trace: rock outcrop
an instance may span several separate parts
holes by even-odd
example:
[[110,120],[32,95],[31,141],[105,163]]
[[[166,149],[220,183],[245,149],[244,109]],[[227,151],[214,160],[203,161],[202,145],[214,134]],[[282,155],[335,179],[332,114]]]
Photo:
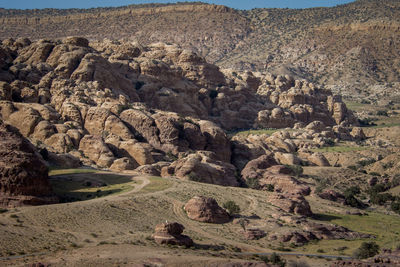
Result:
[[313,215],[310,206],[308,202],[302,195],[294,194],[285,194],[275,193],[268,196],[268,201],[273,205],[277,207],[286,212],[306,216],[308,217]]
[[185,235],[181,235],[185,228],[180,224],[175,222],[173,223],[166,223],[168,222],[156,225],[155,229],[155,233],[152,236],[154,239],[156,243],[166,245],[173,245],[184,246],[189,247],[193,245],[193,242],[191,238]]
[[0,206],[7,206],[36,205],[44,204],[55,203],[59,200],[53,194],[48,181],[48,169],[41,158],[35,150],[32,144],[22,136],[16,128],[5,124],[0,119]]
[[161,173],[163,177],[173,176],[183,179],[200,182],[220,185],[229,186],[238,186],[238,182],[235,176],[235,167],[228,163],[218,160],[215,153],[206,151],[197,151],[197,152],[189,155],[172,163],[170,166],[163,168]]
[[212,198],[208,198],[201,196],[196,196],[189,200],[184,207],[185,212],[186,211],[187,215],[190,219],[202,222],[221,224],[229,221],[230,217],[226,210],[220,207],[216,201]]

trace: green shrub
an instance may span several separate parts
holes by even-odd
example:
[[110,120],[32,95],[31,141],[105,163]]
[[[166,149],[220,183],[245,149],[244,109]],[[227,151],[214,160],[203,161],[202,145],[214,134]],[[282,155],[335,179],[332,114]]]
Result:
[[190,172],[188,176],[189,180],[192,181],[199,182],[201,181],[201,177],[200,177],[194,172]]
[[378,245],[374,242],[363,242],[359,248],[354,252],[353,256],[358,259],[364,259],[372,257],[378,254],[380,249]]
[[387,111],[383,110],[379,110],[378,112],[377,110],[377,115],[380,116],[388,116],[388,115]]
[[296,177],[298,177],[303,174],[303,168],[301,166],[297,165],[285,165],[285,167],[290,168],[293,172]]
[[375,193],[370,195],[370,199],[371,203],[378,205],[382,205],[386,204],[386,202],[395,200],[394,199],[394,198],[395,197],[388,193],[384,193],[378,194],[379,193]]
[[374,159],[364,159],[366,160],[362,160],[356,163],[362,166],[367,166],[376,162],[376,160]]
[[267,184],[266,186],[266,190],[270,192],[274,192],[274,185],[272,184]]
[[398,201],[394,201],[391,203],[391,207],[392,211],[396,212],[396,213],[400,214],[400,200],[396,200]]
[[238,214],[240,211],[240,207],[233,201],[228,201],[223,204],[223,208],[225,208],[231,216],[235,214]]
[[257,178],[250,178],[246,180],[246,184],[248,188],[255,189],[259,189],[260,187],[259,182]]

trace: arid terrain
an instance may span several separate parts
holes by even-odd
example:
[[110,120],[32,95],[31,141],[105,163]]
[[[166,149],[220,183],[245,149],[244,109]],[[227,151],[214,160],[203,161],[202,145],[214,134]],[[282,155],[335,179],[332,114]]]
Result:
[[[0,10],[0,111],[0,266],[395,266],[400,263],[400,104],[397,100],[398,72],[398,1],[364,1],[336,7],[298,10],[262,9],[243,11],[206,4],[147,5],[83,10]],[[305,54],[283,51],[296,41],[312,46]],[[349,49],[358,63],[350,63]],[[373,76],[366,75],[373,60]],[[355,81],[357,75],[364,76],[359,83]],[[364,91],[354,91],[361,84]]]
[[226,7],[196,3],[137,5],[115,8],[105,8],[82,10],[78,9],[60,10],[50,9],[26,11],[0,9],[0,39],[9,38],[27,37],[31,39],[50,38],[59,38],[78,35],[94,41],[103,39],[136,41],[144,45],[161,41],[167,43],[177,44],[186,49],[191,49],[208,61],[221,67],[242,71],[266,71],[276,74],[288,74],[300,78],[305,78],[318,85],[322,85],[344,96],[359,101],[363,99],[378,102],[399,101],[400,87],[400,50],[400,5],[398,0],[358,0],[351,3],[330,8],[294,9],[256,9],[245,11],[237,10]]

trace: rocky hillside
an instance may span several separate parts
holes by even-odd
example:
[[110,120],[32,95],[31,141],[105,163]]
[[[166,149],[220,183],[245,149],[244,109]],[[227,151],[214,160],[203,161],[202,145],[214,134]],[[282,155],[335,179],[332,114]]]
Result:
[[2,9],[0,13],[0,38],[16,37],[43,38],[56,38],[74,35],[79,35],[95,40],[106,38],[135,40],[145,45],[159,41],[178,44],[184,48],[190,48],[209,61],[225,68],[231,68],[239,70],[265,70],[277,74],[289,74],[311,80],[317,84],[324,85],[335,91],[349,97],[368,97],[374,101],[384,98],[396,100],[399,94],[400,65],[398,60],[400,43],[399,34],[400,5],[396,0],[360,0],[353,3],[332,8],[318,8],[297,10],[283,9],[256,9],[248,11],[240,11],[221,6],[193,3],[170,5],[147,5],[81,10],[55,10],[51,9],[24,11]]
[[[246,72],[221,71],[217,66],[207,63],[203,58],[188,50],[183,50],[174,45],[159,43],[144,47],[137,44],[112,41],[90,43],[85,38],[71,37],[61,40],[41,40],[31,43],[30,39],[4,40],[0,48],[1,55],[0,112],[3,121],[15,127],[41,151],[43,157],[51,164],[66,167],[73,167],[82,164],[119,171],[136,169],[156,175],[171,176],[215,184],[237,186],[243,181],[237,174],[248,162],[267,153],[276,158],[276,164],[298,164],[302,161],[312,164],[321,160],[312,158],[312,153],[307,153],[308,148],[322,146],[334,140],[362,138],[362,133],[350,129],[357,121],[352,112],[348,110],[340,97],[326,90],[319,89],[312,83],[287,76]],[[238,137],[229,141],[225,131],[246,128],[287,128],[304,129],[290,136],[287,132],[252,140]],[[306,149],[302,159],[291,155],[300,149]]]

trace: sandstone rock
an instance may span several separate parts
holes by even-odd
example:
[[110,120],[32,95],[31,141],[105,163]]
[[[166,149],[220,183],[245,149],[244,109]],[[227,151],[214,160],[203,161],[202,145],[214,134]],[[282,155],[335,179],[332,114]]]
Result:
[[1,175],[0,182],[0,206],[36,205],[53,203],[57,202],[57,198],[53,194],[48,181],[47,167],[36,152],[32,144],[23,137],[16,128],[6,125],[0,120],[0,171]]
[[289,194],[287,193],[285,194],[276,193],[274,194],[269,195],[268,200],[273,205],[278,207],[286,212],[288,212],[300,215],[306,216],[308,217],[313,215],[312,210],[311,212],[310,206],[307,200],[301,195],[293,194]]
[[147,175],[156,176],[162,176],[161,173],[162,168],[169,168],[167,167],[171,164],[168,162],[157,162],[157,163],[146,165],[139,166],[139,167],[135,169],[136,172]]
[[94,161],[99,167],[103,167],[107,168],[111,166],[115,159],[113,154],[104,142],[102,138],[97,136],[89,135],[85,135],[80,142],[79,149],[83,152],[85,156]]
[[11,101],[12,99],[12,89],[10,85],[8,83],[4,82],[0,82],[0,100],[7,100]]
[[304,195],[305,196],[310,194],[311,190],[309,186],[295,178],[288,175],[282,174],[274,174],[268,170],[262,174],[262,178],[259,179],[259,184],[262,188],[268,185],[274,185],[274,191],[284,193]]
[[245,167],[241,172],[242,178],[246,180],[250,179],[261,178],[264,171],[268,168],[274,165],[277,165],[277,163],[271,154],[267,155],[264,155],[248,162]]
[[317,132],[322,132],[325,128],[326,127],[324,123],[320,121],[315,121],[313,122],[312,122],[305,127],[305,129],[310,130]]
[[320,198],[336,202],[343,204],[345,203],[345,199],[344,195],[340,193],[333,190],[326,190],[318,194],[318,195]]
[[363,128],[358,127],[354,127],[350,133],[350,135],[356,140],[360,140],[358,141],[365,140],[366,138],[366,136],[363,130],[361,129]]
[[231,157],[231,152],[230,143],[228,138],[223,130],[215,124],[209,121],[199,121],[200,128],[202,133],[205,137],[207,141],[207,144],[205,150],[215,152],[217,159],[222,161],[229,162]]
[[57,154],[52,152],[48,152],[48,155],[46,160],[50,163],[51,166],[55,166],[63,168],[78,168],[82,166],[81,162],[79,158],[74,156],[75,155],[67,154]]
[[129,158],[123,157],[125,158],[116,159],[112,164],[110,167],[110,170],[116,171],[118,172],[127,170],[131,170],[135,169],[135,165],[131,162]]
[[22,135],[27,137],[31,135],[33,133],[36,126],[42,119],[40,115],[37,111],[30,107],[23,107],[23,108],[15,112],[10,115],[6,122],[15,127],[20,131]]
[[171,223],[165,222],[167,223],[158,224],[155,228],[155,233],[151,236],[154,238],[155,242],[159,244],[170,245],[176,245],[189,247],[193,245],[193,242],[191,238],[185,235],[182,235],[183,229],[184,231],[184,226],[178,223]]
[[238,182],[235,176],[235,167],[229,163],[223,162],[218,160],[216,154],[212,152],[206,151],[197,151],[196,153],[188,155],[187,157],[178,160],[173,163],[168,167],[168,171],[163,169],[162,174],[167,175],[173,173],[177,177],[183,179],[188,179],[194,181],[213,184],[229,186],[238,186]]
[[276,152],[274,155],[276,161],[283,165],[301,165],[301,161],[297,156],[293,154],[287,153]]
[[208,198],[200,196],[196,196],[188,201],[184,207],[187,214],[190,219],[202,222],[213,223],[217,223],[217,224],[229,222],[230,218],[229,214],[222,208],[218,204],[213,198]]
[[257,229],[247,229],[243,231],[243,235],[245,239],[250,240],[257,240],[262,238],[266,236],[266,234],[263,230]]
[[58,133],[51,135],[51,137],[47,138],[44,142],[52,152],[61,153],[67,153],[72,150],[74,149],[74,144],[71,139],[67,134],[63,133]]
[[313,154],[307,157],[308,161],[317,166],[326,167],[326,166],[330,166],[330,164],[329,162],[322,153],[313,153]]
[[119,149],[120,150],[124,151],[123,155],[130,156],[139,166],[141,165],[145,165],[154,163],[154,160],[151,153],[151,146],[150,146],[146,143],[140,143],[133,140],[130,140],[126,141],[120,142]]
[[64,43],[77,46],[88,47],[89,43],[90,42],[86,39],[81,37],[66,37],[68,38],[64,39]]

